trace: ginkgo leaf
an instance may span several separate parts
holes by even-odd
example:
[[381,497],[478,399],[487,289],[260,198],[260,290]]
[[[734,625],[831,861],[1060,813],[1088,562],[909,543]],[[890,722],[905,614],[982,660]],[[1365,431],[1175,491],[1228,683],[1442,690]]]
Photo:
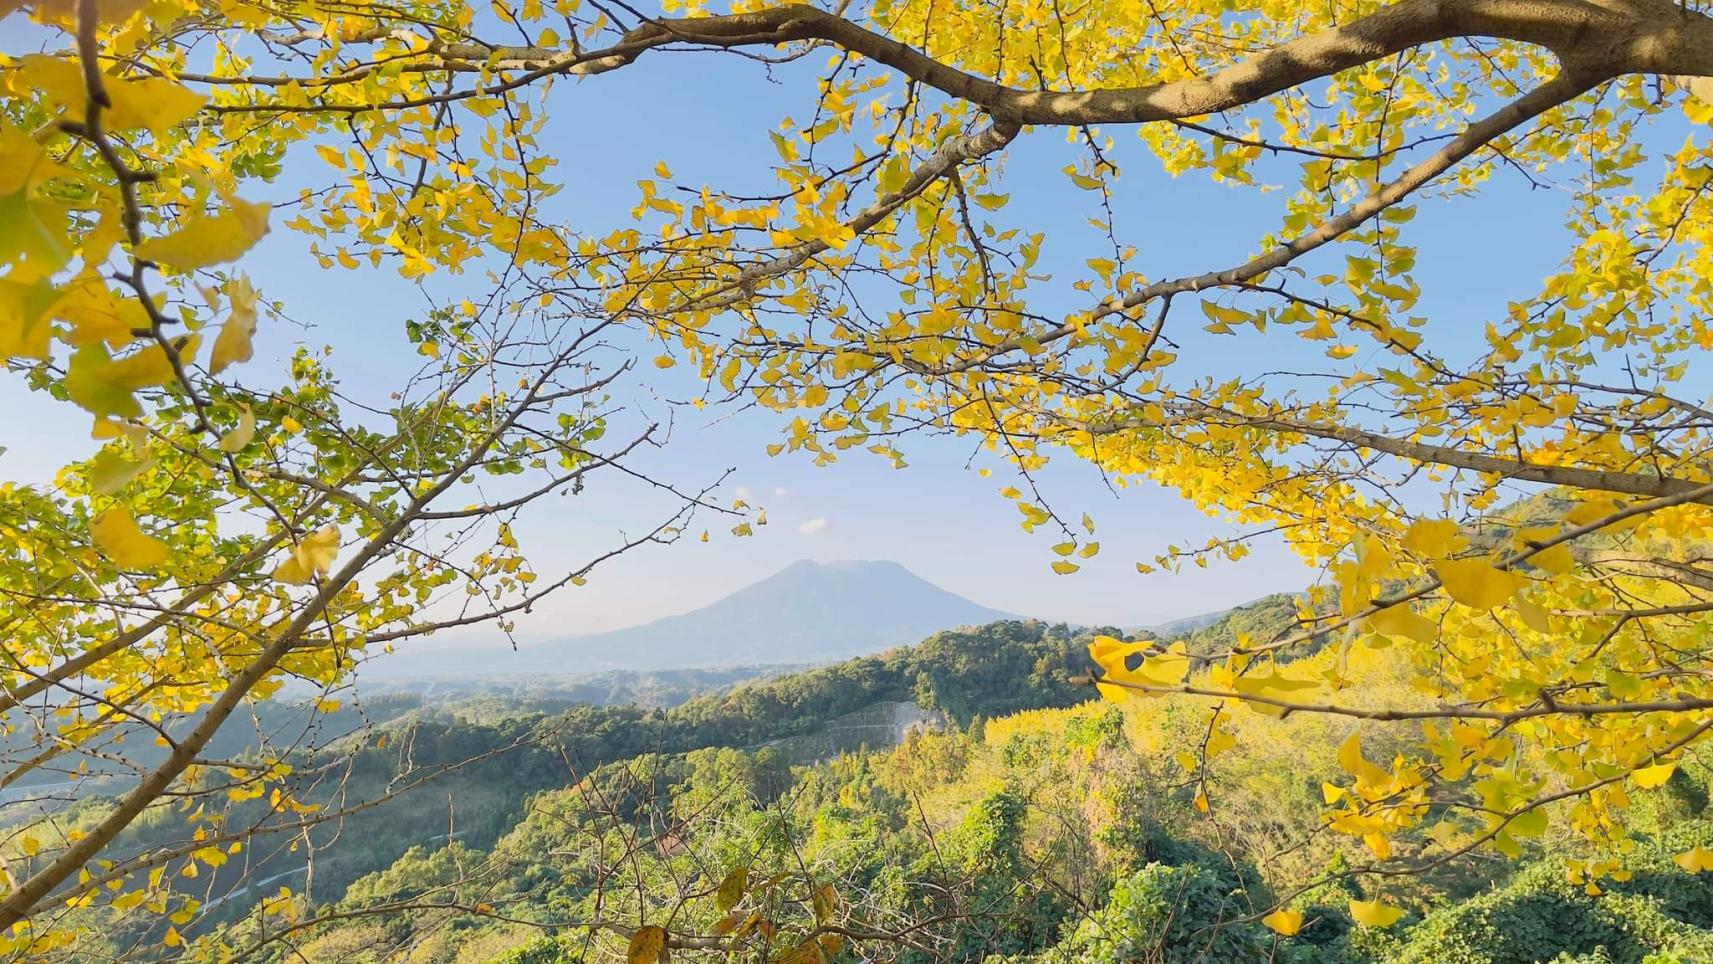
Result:
[[238,276],[228,284],[231,313],[216,338],[212,347],[209,368],[210,374],[218,374],[232,364],[248,361],[253,355],[252,342],[257,322],[256,302],[258,296],[246,277]]
[[[1258,674],[1236,677],[1231,685],[1237,692],[1250,697],[1258,697],[1265,700],[1289,702],[1295,694],[1303,691],[1320,689],[1321,681],[1289,678],[1275,671],[1264,675]],[[1246,702],[1245,706],[1252,711],[1272,716],[1282,716],[1286,708],[1270,702]]]
[[1468,542],[1460,536],[1460,527],[1456,521],[1449,519],[1421,519],[1412,523],[1406,531],[1403,540],[1404,548],[1427,559],[1441,559],[1463,548]]
[[1689,851],[1675,856],[1674,861],[1687,872],[1694,873],[1713,871],[1713,852],[1698,844]]
[[1633,770],[1630,775],[1636,785],[1644,789],[1653,789],[1663,786],[1671,777],[1675,771],[1677,764],[1673,762],[1667,762]]
[[181,220],[177,230],[171,234],[146,240],[137,246],[135,253],[138,258],[159,263],[180,271],[189,271],[235,260],[247,251],[267,233],[270,206],[264,203],[254,203],[227,197],[224,208],[214,213],[197,213]]
[[22,357],[48,359],[51,336],[50,311],[58,297],[53,285],[44,279],[26,283],[0,278],[0,358]]
[[150,77],[134,80],[120,80],[111,77],[105,85],[112,105],[102,116],[104,125],[113,130],[146,128],[159,137],[190,119],[207,101],[206,97],[164,77]]
[[748,867],[740,864],[727,873],[718,886],[715,896],[716,907],[721,911],[728,911],[741,900],[748,886]]
[[1164,652],[1147,657],[1138,667],[1135,676],[1151,684],[1171,686],[1181,685],[1187,677],[1191,667],[1191,661],[1186,644],[1180,641],[1174,643]]
[[1569,572],[1575,568],[1576,562],[1568,542],[1561,542],[1550,545],[1546,544],[1561,535],[1561,529],[1556,526],[1540,526],[1517,529],[1512,537],[1520,548],[1542,547],[1533,549],[1527,559],[1527,565],[1555,574],[1561,575]]
[[1366,785],[1373,785],[1385,782],[1388,773],[1367,760],[1362,753],[1360,739],[1360,731],[1351,733],[1341,745],[1337,753],[1338,764],[1348,773],[1356,777],[1359,784]]
[[666,931],[658,925],[646,925],[635,930],[628,945],[626,959],[627,964],[656,964],[664,958],[666,951]]
[[1303,915],[1301,911],[1295,909],[1279,908],[1261,919],[1262,923],[1271,930],[1283,936],[1292,936],[1300,932],[1303,922]]
[[[64,382],[71,399],[98,417],[112,416],[135,417],[141,415],[141,407],[133,396],[137,390],[164,384],[176,377],[171,359],[162,345],[150,345],[117,359],[111,357],[104,346],[96,344],[84,348],[73,354]],[[198,338],[192,336],[179,345],[177,349],[182,361],[195,355]]]
[[50,312],[51,318],[68,322],[72,326],[63,339],[71,345],[81,346],[102,342],[112,348],[122,348],[135,339],[135,332],[147,329],[150,323],[146,310],[135,298],[117,297],[97,273],[87,272],[64,286]]
[[138,527],[128,510],[115,507],[103,513],[95,519],[90,528],[92,538],[98,548],[120,568],[130,570],[152,569],[166,560],[169,551],[166,543],[147,534]]
[[[158,137],[187,120],[199,110],[207,98],[166,77],[126,78],[109,74],[101,79],[109,104],[100,114],[102,127],[109,131],[147,129]],[[80,65],[70,58],[47,55],[31,55],[20,59],[19,76],[12,87],[16,91],[21,84],[40,90],[63,111],[62,120],[83,124],[88,97]]]
[[315,575],[325,575],[330,569],[338,550],[339,532],[336,526],[328,525],[295,544],[289,556],[278,565],[273,573],[273,579],[284,583],[296,585],[307,584]]
[[1384,904],[1378,899],[1365,901],[1352,899],[1349,902],[1349,913],[1355,921],[1367,926],[1386,928],[1396,923],[1405,914],[1402,909]]
[[1542,836],[1549,825],[1549,816],[1545,809],[1536,807],[1514,816],[1505,827],[1505,831],[1516,837],[1529,838]]
[[1446,559],[1435,562],[1433,568],[1447,592],[1456,602],[1475,609],[1489,610],[1507,602],[1520,586],[1520,578],[1513,573],[1495,568],[1486,558]]
[[1108,635],[1096,635],[1088,645],[1088,649],[1091,659],[1099,665],[1107,666],[1109,661],[1114,654],[1134,648],[1140,645],[1129,643]]
[[1379,611],[1366,619],[1364,625],[1372,631],[1388,636],[1406,637],[1424,644],[1432,643],[1439,631],[1436,623],[1414,611],[1410,604],[1402,603]]
[[1513,606],[1522,622],[1533,630],[1544,633],[1551,631],[1551,622],[1548,612],[1542,607],[1526,596],[1519,595],[1514,601]]
[[40,189],[63,170],[28,133],[0,119],[0,264],[12,264],[7,280],[27,282],[45,278],[63,267],[71,257],[66,207],[48,197]]
[[[97,22],[107,24],[122,22],[148,5],[147,0],[94,0],[90,5],[94,11]],[[44,20],[75,21],[80,5],[77,0],[37,0],[34,6],[37,17]]]
[[109,447],[98,452],[90,461],[86,473],[91,490],[97,494],[110,495],[117,492],[148,467],[148,460],[128,460],[120,451]]
[[224,452],[235,453],[242,451],[253,439],[256,428],[256,418],[251,409],[246,406],[241,409],[238,423],[233,429],[223,434],[218,443],[218,447]]

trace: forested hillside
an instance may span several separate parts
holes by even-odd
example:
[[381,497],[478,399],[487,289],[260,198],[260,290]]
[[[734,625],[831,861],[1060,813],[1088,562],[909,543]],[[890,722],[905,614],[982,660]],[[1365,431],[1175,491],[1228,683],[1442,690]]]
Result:
[[[260,893],[283,884],[307,895],[305,904],[337,901],[359,877],[383,870],[415,846],[488,848],[526,818],[529,799],[639,760],[674,760],[704,748],[758,748],[754,755],[789,780],[785,751],[759,748],[762,743],[813,736],[830,722],[879,703],[912,703],[959,726],[1028,707],[1073,705],[1088,693],[1068,680],[1087,669],[1086,635],[1043,623],[1001,622],[971,630],[939,633],[911,648],[743,684],[664,708],[585,704],[557,711],[489,698],[424,705],[419,699],[393,694],[378,701],[390,713],[353,726],[327,749],[297,760],[299,806],[279,813],[267,799],[245,797],[239,784],[229,822],[250,828],[258,842],[179,882],[174,890],[194,900],[172,927],[188,936],[211,930],[254,904]],[[143,816],[119,843],[125,861],[146,862],[177,846],[173,808],[164,805]],[[99,794],[82,800],[62,816],[61,825],[74,834],[111,811],[115,801]],[[112,948],[159,938],[158,929],[142,932],[111,931]],[[4,850],[14,867],[30,868],[35,859],[16,840]],[[352,812],[335,821],[313,822],[317,807]],[[348,709],[333,718],[359,722]]]
[[[1637,844],[1596,883],[1574,872],[1582,846],[1565,831],[1508,835],[1515,863],[1473,851],[1420,869],[1380,902],[1364,882],[1343,873],[1371,856],[1360,836],[1325,833],[1312,806],[1348,783],[1349,771],[1389,759],[1396,737],[1347,719],[1210,709],[1183,697],[1088,703],[1089,688],[1068,681],[1087,670],[1088,633],[1014,621],[932,637],[916,647],[736,687],[665,711],[597,706],[488,724],[437,718],[394,721],[360,757],[353,785],[398,777],[404,744],[419,768],[505,751],[392,802],[380,819],[347,821],[339,847],[314,858],[315,885],[273,899],[271,885],[244,891],[181,926],[195,953],[267,961],[541,964],[622,959],[669,921],[673,959],[822,961],[1163,962],[1280,961],[1335,964],[1698,962],[1713,956],[1713,883],[1673,856],[1713,844],[1704,814],[1713,770],[1691,761],[1633,800]],[[809,734],[853,710],[895,700],[941,711],[948,725],[911,729],[901,744],[873,746],[796,764],[769,741]],[[1289,664],[1294,677],[1359,676],[1376,706],[1418,701],[1388,650],[1322,650]],[[1209,647],[1294,620],[1299,600],[1272,596],[1190,634]],[[1441,838],[1477,833],[1480,821],[1448,810],[1396,843],[1402,857]]]

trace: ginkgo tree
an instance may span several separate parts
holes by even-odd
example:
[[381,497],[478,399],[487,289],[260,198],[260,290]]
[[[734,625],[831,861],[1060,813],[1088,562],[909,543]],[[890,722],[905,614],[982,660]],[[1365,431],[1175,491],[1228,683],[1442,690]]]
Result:
[[[156,10],[87,5],[32,11],[73,38],[76,54],[7,58],[0,128],[0,350],[17,385],[44,393],[92,426],[85,451],[49,484],[4,483],[0,500],[0,622],[4,622],[5,812],[0,953],[26,959],[99,953],[80,941],[92,935],[182,948],[202,906],[188,880],[249,862],[247,846],[298,843],[433,777],[406,765],[385,793],[360,799],[338,790],[338,759],[371,744],[306,722],[267,726],[256,715],[261,701],[307,691],[310,717],[337,709],[341,687],[359,661],[439,630],[482,625],[509,632],[514,618],[621,552],[678,539],[694,514],[745,515],[710,500],[718,475],[685,490],[629,466],[637,450],[665,442],[663,426],[631,417],[617,392],[635,366],[616,345],[619,318],[571,297],[549,298],[512,256],[543,188],[498,171],[475,192],[513,219],[482,244],[496,255],[456,302],[401,310],[395,330],[417,361],[379,395],[339,382],[329,352],[299,348],[283,372],[245,373],[259,326],[287,321],[236,266],[278,218],[271,204],[240,196],[244,181],[273,174],[272,144],[225,150],[199,119],[210,99],[170,78],[110,70],[104,60],[135,41],[152,44]],[[650,488],[660,515],[567,566],[541,572],[524,557],[526,510],[545,496],[576,493],[601,476],[628,477]],[[164,812],[180,829],[127,844],[126,830]],[[93,786],[112,803],[67,810]],[[216,741],[223,729],[250,725],[250,737]],[[279,914],[296,914],[288,889],[275,899]]]
[[[1325,789],[1330,826],[1362,838],[1390,874],[1490,845],[1508,853],[1555,822],[1586,835],[1598,854],[1623,848],[1628,797],[1658,786],[1713,724],[1707,645],[1713,574],[1703,561],[1713,496],[1698,357],[1713,341],[1713,18],[1696,3],[1651,0],[1404,0],[1347,4],[871,0],[826,7],[741,0],[726,11],[674,3],[658,11],[588,0],[431,4],[50,0],[25,6],[35,52],[7,58],[0,132],[0,348],[33,384],[91,412],[107,446],[54,490],[10,490],[7,579],[13,704],[93,678],[71,701],[91,728],[142,703],[202,711],[209,727],[280,671],[336,676],[343,646],[374,646],[411,619],[423,586],[468,578],[405,547],[425,522],[493,521],[510,503],[431,508],[468,471],[510,472],[543,459],[550,486],[610,458],[583,456],[590,418],[526,429],[528,418],[599,384],[567,331],[624,330],[663,368],[687,366],[720,398],[785,412],[785,448],[826,463],[855,448],[902,462],[901,435],[950,433],[978,440],[1020,477],[1007,489],[1027,529],[1053,531],[1060,574],[1098,552],[1093,520],[1060,514],[1035,482],[1049,458],[1085,459],[1119,485],[1155,483],[1256,534],[1274,532],[1327,577],[1297,633],[1200,654],[1114,639],[1095,646],[1102,692],[1119,699],[1185,692],[1210,702],[1210,736],[1192,769],[1216,766],[1222,721],[1239,712],[1317,712],[1351,717],[1346,784]],[[601,91],[601,76],[690,50],[794,64],[800,106],[770,134],[780,159],[748,185],[680,184],[665,164],[644,172],[627,223],[569,226],[544,213],[555,159],[539,138],[550,110]],[[269,303],[230,265],[268,228],[297,232],[329,271],[393,271],[413,280],[488,268],[496,297],[466,300],[410,328],[422,353],[441,360],[378,428],[343,418],[329,374],[304,356],[288,389],[259,394],[228,383]],[[1562,193],[1565,221],[1540,226],[1558,266],[1471,315],[1426,312],[1413,219],[1425,206],[1469,205],[1524,185]],[[1165,272],[1147,235],[1124,236],[1122,171],[1136,163],[1269,196],[1277,224],[1194,274]],[[52,941],[40,915],[120,872],[91,865],[126,818],[199,764],[189,738],[98,833],[56,844],[9,880],[0,915],[17,942]],[[1077,153],[1063,173],[1097,212],[1098,248],[1053,255],[1087,269],[1049,277],[1042,257],[1064,243],[1030,222],[1003,164],[1014,144],[1038,137],[1070,140]],[[1390,648],[1418,673],[1419,703],[1376,706],[1340,671],[1305,679],[1288,662],[1307,644]],[[1221,375],[1206,334],[1266,351],[1309,344],[1314,369]],[[1252,538],[1165,550],[1139,570],[1243,558]],[[1363,757],[1363,726],[1413,726],[1417,752],[1378,762]],[[497,531],[473,575],[520,582],[525,572]],[[1354,910],[1366,924],[1396,919],[1382,896]],[[267,180],[299,192],[271,209],[256,198]],[[670,124],[677,102],[639,109],[637,123]],[[1572,869],[1590,882],[1615,865],[1596,857]],[[240,531],[221,517],[237,505],[256,520]]]

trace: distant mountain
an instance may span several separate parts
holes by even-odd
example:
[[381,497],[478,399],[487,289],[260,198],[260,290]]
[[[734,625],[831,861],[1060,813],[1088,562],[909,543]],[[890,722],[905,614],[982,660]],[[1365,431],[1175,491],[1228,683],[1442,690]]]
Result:
[[801,561],[705,607],[625,629],[511,649],[496,641],[492,646],[416,654],[404,651],[366,666],[363,673],[370,678],[579,673],[616,669],[641,670],[825,663],[850,658],[916,642],[937,631],[1016,617],[978,604],[929,583],[893,561],[819,562]]

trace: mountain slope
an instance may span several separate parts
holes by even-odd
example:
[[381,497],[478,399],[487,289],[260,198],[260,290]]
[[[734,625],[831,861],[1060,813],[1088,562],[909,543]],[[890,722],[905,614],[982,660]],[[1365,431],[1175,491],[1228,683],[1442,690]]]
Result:
[[801,561],[708,606],[634,627],[529,646],[513,651],[496,642],[492,647],[391,658],[368,669],[372,676],[492,675],[591,672],[612,669],[648,669],[806,664],[850,658],[917,641],[940,630],[1010,618],[1011,614],[985,607],[934,586],[893,561],[819,562]]

